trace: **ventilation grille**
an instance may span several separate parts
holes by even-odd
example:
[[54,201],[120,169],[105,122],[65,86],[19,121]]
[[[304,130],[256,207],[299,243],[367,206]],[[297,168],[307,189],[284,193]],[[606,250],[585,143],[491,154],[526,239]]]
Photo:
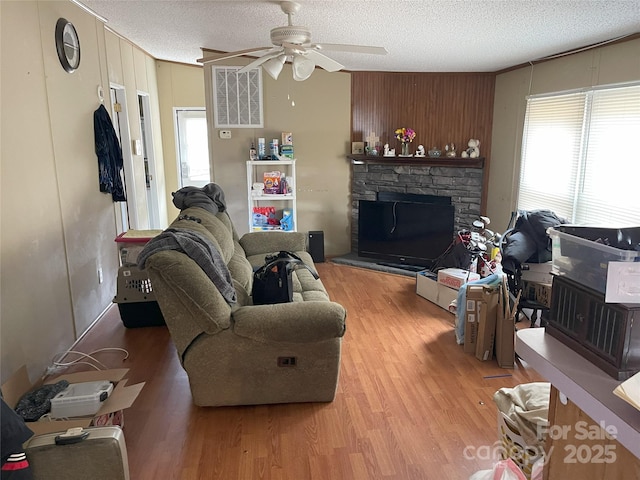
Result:
[[579,298],[577,292],[562,285],[553,284],[557,290],[557,294],[553,297],[553,316],[555,324],[572,333],[580,333],[582,324],[582,318],[579,314],[578,309],[578,304]]
[[615,310],[606,304],[591,301],[589,307],[590,327],[588,331],[586,340],[600,352],[614,359],[618,357],[621,338],[619,337],[624,334],[624,327],[623,323],[625,319],[619,311]]
[[261,68],[256,68],[244,73],[238,74],[239,67],[212,66],[213,72],[213,80],[214,124],[216,128],[232,127],[237,128],[263,128],[263,114]]
[[156,299],[147,271],[142,271],[134,266],[123,266],[118,270],[117,287],[117,291],[114,300],[115,303],[121,303],[144,302]]

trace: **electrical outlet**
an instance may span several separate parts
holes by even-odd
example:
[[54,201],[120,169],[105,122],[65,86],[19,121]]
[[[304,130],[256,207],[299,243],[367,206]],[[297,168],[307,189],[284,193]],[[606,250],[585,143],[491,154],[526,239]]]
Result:
[[231,139],[231,131],[229,130],[221,130],[220,129],[219,134],[220,139]]
[[103,282],[103,271],[101,267],[100,266],[97,270],[98,280],[99,284],[102,284]]

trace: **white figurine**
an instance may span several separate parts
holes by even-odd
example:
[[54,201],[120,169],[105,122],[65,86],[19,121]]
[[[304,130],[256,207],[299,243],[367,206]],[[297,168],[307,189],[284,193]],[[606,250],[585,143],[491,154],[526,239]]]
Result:
[[419,145],[417,148],[417,150],[415,156],[420,157],[424,157],[425,155],[425,149],[423,145]]
[[389,145],[390,144],[386,143],[384,145],[384,156],[389,156]]
[[476,139],[470,139],[468,143],[468,148],[462,152],[461,156],[464,158],[476,158],[480,157],[480,152],[479,148],[480,144],[480,141]]

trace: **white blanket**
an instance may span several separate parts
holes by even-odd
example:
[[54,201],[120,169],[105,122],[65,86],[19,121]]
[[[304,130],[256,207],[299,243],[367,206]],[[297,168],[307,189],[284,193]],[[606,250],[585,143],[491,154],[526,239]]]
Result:
[[528,445],[536,445],[545,439],[541,432],[547,431],[538,426],[548,426],[548,413],[550,397],[550,382],[534,382],[526,384],[520,384],[513,388],[502,388],[495,392],[493,399],[499,410],[509,418],[518,429]]

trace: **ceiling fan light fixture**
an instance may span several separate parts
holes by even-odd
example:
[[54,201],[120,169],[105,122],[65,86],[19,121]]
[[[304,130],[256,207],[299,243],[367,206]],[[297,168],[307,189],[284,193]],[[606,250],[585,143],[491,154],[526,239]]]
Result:
[[299,81],[303,81],[309,78],[314,71],[316,65],[313,61],[302,55],[296,55],[294,58],[292,63],[293,75],[294,80]]
[[280,55],[270,59],[263,63],[262,68],[275,80],[277,80],[280,73],[281,73],[284,64],[286,60],[286,55]]
[[327,50],[338,51],[361,54],[384,54],[388,53],[386,49],[382,47],[342,44],[319,44],[311,43],[311,30],[307,27],[293,24],[293,16],[299,12],[301,5],[295,1],[279,1],[281,9],[288,17],[288,25],[272,28],[270,34],[273,47],[258,47],[219,55],[203,57],[197,61],[207,64],[249,54],[264,52],[238,71],[243,74],[254,68],[261,66],[274,80],[278,78],[286,61],[292,61],[293,78],[297,81],[304,81],[311,76],[316,67],[323,69],[328,72],[334,72],[344,69],[343,65],[321,52]]

